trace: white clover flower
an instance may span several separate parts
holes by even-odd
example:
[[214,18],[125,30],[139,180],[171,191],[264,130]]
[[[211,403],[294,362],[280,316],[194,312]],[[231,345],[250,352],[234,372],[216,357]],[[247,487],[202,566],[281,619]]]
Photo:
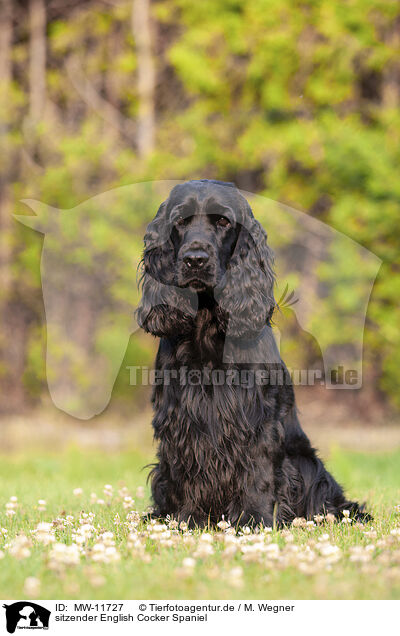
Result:
[[211,544],[206,541],[201,541],[198,545],[196,550],[193,555],[196,558],[205,558],[214,554],[214,550]]
[[352,523],[352,519],[350,518],[350,514],[349,510],[344,510],[342,511],[343,515],[342,523],[346,524],[350,524]]
[[30,552],[31,542],[24,534],[18,534],[8,545],[8,550],[11,555],[12,556],[19,560],[27,558],[30,556]]
[[129,497],[130,495],[128,488],[125,485],[118,490],[118,495],[122,498]]
[[135,511],[133,511],[128,513],[126,517],[127,521],[126,523],[129,529],[131,530],[137,527],[139,524],[141,520],[140,515]]
[[173,539],[165,538],[163,538],[160,542],[160,544],[161,546],[169,548],[174,546],[175,545]]
[[142,545],[143,545],[142,542],[137,534],[132,532],[128,534],[127,539],[127,548],[138,547]]
[[80,517],[79,519],[79,523],[82,525],[89,524],[87,523],[92,524],[95,518],[95,513],[91,512],[88,513],[82,512]]
[[286,544],[295,542],[294,541],[294,536],[292,532],[289,531],[291,530],[283,530],[282,529],[281,534],[285,540]]
[[108,563],[119,561],[121,557],[115,546],[106,546],[105,553],[105,562]]
[[45,545],[49,545],[55,541],[54,532],[54,528],[52,523],[42,522],[37,525],[35,530],[33,532],[37,541]]
[[239,566],[237,566],[228,571],[225,577],[226,582],[234,587],[242,587],[243,583],[243,569]]
[[156,533],[161,533],[165,531],[166,530],[166,526],[162,524],[156,523],[150,525],[152,526],[151,528],[152,532],[158,534]]
[[91,555],[92,560],[97,562],[101,562],[104,561],[105,550],[106,548],[104,544],[105,543],[100,542],[95,544],[92,548]]
[[93,587],[100,587],[104,586],[106,582],[106,578],[103,576],[99,574],[92,574],[88,576],[88,579],[90,583]]
[[306,575],[311,576],[315,575],[318,571],[319,567],[317,563],[300,562],[298,565],[298,570],[302,573]]
[[106,484],[104,487],[103,492],[106,497],[112,497],[113,495],[113,486],[109,484]]
[[243,575],[243,571],[242,567],[238,566],[236,566],[229,571],[229,575],[233,578],[241,578]]
[[115,545],[114,535],[111,531],[106,531],[101,534],[99,538],[103,543],[106,546],[111,546]]
[[302,517],[297,517],[294,519],[293,520],[291,525],[294,527],[305,527],[306,523],[306,519]]
[[163,531],[157,531],[153,528],[154,531],[149,536],[150,539],[162,542],[162,541],[169,540],[171,537],[171,533],[165,526],[161,526],[164,528]]
[[240,540],[239,537],[236,536],[236,534],[228,533],[229,532],[222,534],[222,540],[225,545],[236,544],[238,544]]
[[241,587],[243,584],[243,569],[239,566],[237,566],[228,571],[227,576],[225,577],[227,582],[231,585],[235,587]]
[[222,515],[222,519],[219,523],[218,521],[217,527],[222,530],[225,530],[229,528],[231,524],[230,523],[230,522],[225,520],[224,515]]
[[370,561],[372,557],[371,552],[366,550],[361,546],[352,546],[350,549],[350,556],[349,558],[350,562],[359,563],[366,563]]
[[269,559],[275,560],[279,559],[280,553],[280,549],[277,543],[271,543],[266,545],[265,545],[262,551],[264,552]]
[[31,576],[33,577],[27,577],[24,582],[23,591],[24,589],[24,594],[28,597],[35,598],[39,596],[41,583],[39,579],[35,577]]
[[341,551],[339,547],[326,542],[322,542],[316,545],[319,552],[329,563],[333,563],[338,561],[341,557]]
[[143,499],[145,495],[145,490],[143,486],[139,486],[136,490],[136,497],[140,499]]
[[[247,562],[255,562],[259,560],[263,550],[259,548],[262,547],[258,544],[252,544],[248,545],[242,545],[241,550],[243,556],[243,560]],[[262,546],[265,547],[267,546]]]
[[146,548],[145,540],[140,537],[135,533],[130,533],[127,538],[127,547],[131,552],[132,556],[140,558],[142,561],[149,562],[150,560],[150,555],[146,554],[145,548]]
[[374,530],[372,529],[368,531],[364,531],[363,534],[369,539],[373,540],[377,538],[377,532]]
[[222,554],[223,558],[230,558],[234,556],[239,550],[239,546],[234,544],[227,544]]
[[187,569],[193,569],[196,565],[196,561],[195,559],[190,557],[187,557],[183,559],[182,566]]
[[78,545],[74,543],[68,545],[61,543],[55,543],[52,548],[49,554],[49,569],[59,569],[60,567],[67,566],[78,565],[80,561],[80,553]]
[[135,502],[134,501],[131,496],[125,496],[123,500],[123,505],[124,509],[128,510],[134,507]]
[[80,546],[88,542],[92,537],[96,530],[93,525],[89,524],[82,524],[73,535],[74,542]]
[[187,546],[192,547],[195,545],[195,538],[192,536],[194,535],[186,534],[184,536],[183,534],[182,541],[183,545]]
[[253,543],[265,544],[264,543],[266,538],[264,535],[260,534],[252,534],[247,537],[247,541]]
[[83,493],[83,489],[79,487],[73,489],[73,495],[78,497],[82,495]]

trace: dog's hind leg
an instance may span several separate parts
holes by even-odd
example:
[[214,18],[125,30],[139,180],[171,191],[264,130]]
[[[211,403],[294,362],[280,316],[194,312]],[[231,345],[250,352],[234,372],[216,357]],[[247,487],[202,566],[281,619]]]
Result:
[[[302,516],[311,520],[314,515],[330,513],[339,519],[343,518],[343,511],[348,510],[351,518],[362,521],[368,521],[372,518],[364,509],[363,505],[350,501],[346,498],[342,488],[327,470],[301,427],[294,408],[283,423],[285,431],[285,446],[286,456],[291,466],[291,470],[295,469],[296,475],[297,488],[293,490],[293,500],[289,502],[290,507],[295,511],[297,516]],[[293,477],[289,479],[289,485],[294,482]]]

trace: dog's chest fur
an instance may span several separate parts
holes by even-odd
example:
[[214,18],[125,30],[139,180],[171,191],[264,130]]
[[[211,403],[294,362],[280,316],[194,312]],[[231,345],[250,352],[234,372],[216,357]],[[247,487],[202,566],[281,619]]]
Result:
[[244,370],[219,363],[222,356],[223,340],[219,338],[211,320],[204,329],[199,325],[200,336],[185,340],[162,340],[157,358],[157,369],[167,373],[168,381],[155,387],[153,398],[156,413],[153,422],[156,439],[160,442],[159,457],[168,460],[168,471],[181,500],[196,501],[203,511],[212,510],[220,514],[229,514],[229,506],[239,499],[251,497],[252,493],[269,492],[274,486],[275,469],[281,459],[275,452],[282,447],[283,427],[275,417],[277,405],[275,396],[253,382],[248,385],[226,382],[227,372]]

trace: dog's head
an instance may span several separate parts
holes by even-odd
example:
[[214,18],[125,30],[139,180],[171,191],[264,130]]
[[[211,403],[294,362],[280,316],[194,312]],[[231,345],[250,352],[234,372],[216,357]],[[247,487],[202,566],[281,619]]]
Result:
[[170,227],[171,241],[174,247],[176,261],[176,282],[179,287],[186,287],[198,291],[213,290],[221,280],[226,271],[235,248],[240,231],[240,227],[235,212],[238,208],[239,199],[237,190],[228,186],[198,182],[192,182],[174,187],[167,204],[167,216]]
[[139,323],[148,331],[159,336],[177,335],[188,331],[191,327],[199,299],[212,298],[216,305],[216,313],[220,328],[225,331],[228,327],[231,337],[244,338],[254,337],[268,321],[274,309],[272,259],[263,228],[254,218],[249,204],[233,184],[214,181],[201,180],[188,182],[174,187],[168,198],[160,207],[155,218],[146,229],[142,274],[143,296],[138,312]]

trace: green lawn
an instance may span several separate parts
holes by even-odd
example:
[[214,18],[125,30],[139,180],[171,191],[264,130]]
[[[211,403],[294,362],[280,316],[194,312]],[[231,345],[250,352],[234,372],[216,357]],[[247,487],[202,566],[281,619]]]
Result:
[[[166,527],[137,524],[134,510],[144,511],[149,502],[144,465],[152,459],[136,452],[108,453],[71,448],[56,455],[35,453],[1,456],[1,476],[0,527],[8,532],[0,534],[0,598],[92,598],[104,599],[197,598],[339,599],[400,598],[400,516],[395,507],[400,501],[400,450],[376,454],[365,454],[333,449],[328,465],[351,496],[367,502],[375,517],[375,521],[362,528],[345,523],[333,524],[324,522],[311,527],[298,527],[285,531],[237,535],[231,530],[222,529],[205,537],[199,532],[192,533]],[[59,517],[56,530],[43,525],[39,535],[31,532],[41,522],[50,522]],[[102,493],[105,483],[114,486],[112,495]],[[95,517],[80,520],[81,511],[95,513]],[[137,487],[145,487],[144,499],[136,497]],[[39,510],[38,499],[46,500],[46,510]],[[105,503],[89,501],[92,492]],[[122,503],[129,491],[136,503],[131,504],[129,499]],[[56,544],[73,545],[69,552]],[[80,496],[72,493],[77,487],[84,491]],[[72,515],[68,526],[64,523],[68,515]],[[16,513],[6,517],[6,509]]]

